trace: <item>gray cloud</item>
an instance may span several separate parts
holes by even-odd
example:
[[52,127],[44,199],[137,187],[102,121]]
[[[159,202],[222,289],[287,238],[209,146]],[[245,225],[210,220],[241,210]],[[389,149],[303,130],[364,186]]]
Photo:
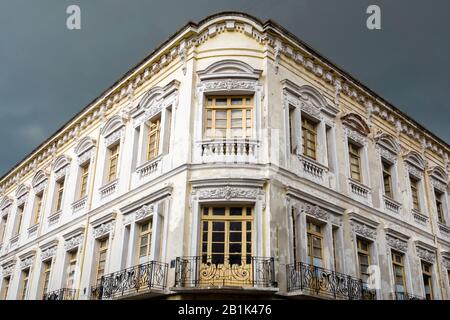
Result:
[[[43,0],[38,1],[16,0],[3,0],[0,4],[0,139],[0,176],[122,75],[180,27],[190,20],[197,21],[215,12],[226,10],[243,11],[265,20],[269,18],[275,20],[310,45],[446,141],[450,141],[449,113],[447,108],[450,97],[449,82],[450,66],[448,59],[450,44],[448,40],[450,1],[440,0],[431,2],[407,0],[385,1],[348,0],[308,1],[229,0],[220,2],[208,0],[173,1],[113,0],[79,1]],[[382,9],[382,31],[368,31],[365,26],[365,10],[369,4],[379,4]],[[82,12],[82,31],[70,31],[65,28],[65,9],[70,4],[79,4]]]

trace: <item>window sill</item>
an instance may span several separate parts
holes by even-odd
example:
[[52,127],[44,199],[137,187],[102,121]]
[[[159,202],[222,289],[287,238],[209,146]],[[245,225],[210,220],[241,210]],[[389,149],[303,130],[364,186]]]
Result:
[[442,232],[440,233],[447,235],[445,236],[450,236],[450,227],[448,226],[444,223],[438,222],[438,226],[440,231]]
[[348,178],[348,180],[350,188],[351,193],[356,195],[366,200],[368,200],[371,189],[370,188],[355,180],[351,178]]
[[30,238],[34,236],[37,232],[39,225],[39,223],[36,223],[36,224],[28,228],[28,238]]
[[197,143],[199,147],[200,154],[202,161],[207,162],[256,162],[257,154],[257,149],[260,145],[259,141],[252,139],[234,138],[225,139],[205,139]]
[[107,197],[115,192],[117,187],[118,181],[118,179],[116,179],[108,183],[99,189],[100,194],[102,199]]
[[62,210],[60,210],[52,214],[48,217],[48,221],[50,226],[56,223],[58,223],[62,212]]
[[428,217],[425,215],[414,209],[412,209],[412,213],[415,220],[417,222],[421,224],[426,224],[428,221]]
[[299,154],[297,156],[300,161],[302,162],[303,166],[302,165],[303,172],[306,176],[315,179],[313,180],[318,180],[323,183],[324,176],[328,171],[328,167],[325,166],[321,164],[315,160],[306,156]]
[[385,195],[383,195],[385,209],[391,212],[393,212],[397,214],[399,213],[401,208],[401,204],[400,203]]
[[138,174],[141,179],[145,177],[150,175],[158,170],[159,164],[163,156],[163,154],[161,154],[156,157],[148,161],[141,165],[136,168],[136,173]]
[[72,203],[71,207],[72,207],[73,212],[76,212],[80,210],[85,208],[87,203],[87,195]]

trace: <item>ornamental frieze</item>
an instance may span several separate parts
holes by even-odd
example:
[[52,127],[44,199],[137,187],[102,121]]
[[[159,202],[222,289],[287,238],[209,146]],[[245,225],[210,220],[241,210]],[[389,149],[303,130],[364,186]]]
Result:
[[142,219],[150,215],[154,210],[154,206],[152,205],[144,205],[143,207],[136,211],[135,216],[135,220],[137,221]]
[[443,258],[443,262],[441,263],[443,263],[443,267],[446,269],[450,270],[450,258]]
[[52,247],[45,249],[47,250],[42,251],[41,256],[41,260],[44,261],[55,256],[56,255],[57,247],[58,246],[54,246]]
[[33,255],[31,256],[30,256],[20,261],[20,269],[24,269],[31,266],[33,264],[34,260],[34,255]]
[[377,232],[376,234],[376,229],[371,228],[364,224],[356,221],[352,221],[351,223],[353,231],[354,232],[362,237],[374,240],[376,239]]
[[346,127],[344,130],[345,130],[346,137],[351,139],[356,142],[362,145],[365,145],[366,143],[366,138],[362,135],[356,131]]
[[10,263],[12,264],[9,264],[5,266],[3,266],[2,271],[2,277],[5,277],[11,275],[13,273],[15,265],[15,263]]
[[431,176],[430,181],[431,185],[436,189],[444,193],[446,192],[447,186],[447,185],[440,181],[432,177]]
[[389,235],[386,235],[386,239],[387,243],[390,247],[399,251],[406,252],[407,250],[408,245],[407,242],[394,237]]
[[397,157],[395,154],[379,145],[376,145],[376,149],[379,153],[381,157],[393,163],[395,163],[397,159]]
[[317,118],[321,119],[321,113],[320,109],[316,108],[316,107],[309,103],[303,102],[301,102],[300,106],[301,110],[310,115]]
[[300,202],[299,205],[299,209],[300,211],[320,219],[324,220],[328,220],[329,216],[329,214],[327,211],[316,205],[311,204],[306,202]]
[[256,82],[254,81],[243,80],[233,79],[226,79],[222,80],[206,81],[204,83],[204,87],[205,91],[222,90],[228,90],[226,91],[235,90],[250,90],[255,91],[256,89]]
[[115,221],[109,221],[111,222],[101,224],[101,225],[94,229],[93,235],[95,239],[103,236],[111,232],[113,229],[115,225]]
[[227,186],[223,187],[202,189],[199,192],[199,199],[224,199],[229,200],[234,198],[243,199],[256,199],[260,193],[260,189],[256,188],[240,187],[234,187]]
[[410,164],[406,163],[405,164],[406,170],[407,170],[409,174],[415,176],[417,178],[422,179],[423,175],[423,171]]
[[416,247],[418,257],[421,259],[433,264],[435,261],[436,257],[435,253],[420,247]]
[[124,130],[121,128],[108,135],[105,139],[105,144],[107,147],[118,141],[122,138]]
[[82,153],[78,158],[78,165],[82,165],[85,163],[92,160],[95,154],[95,148],[93,148],[93,147],[88,150]]
[[80,234],[80,235],[73,237],[67,240],[66,240],[64,245],[65,251],[69,251],[75,248],[80,246],[82,243],[84,238],[83,234]]

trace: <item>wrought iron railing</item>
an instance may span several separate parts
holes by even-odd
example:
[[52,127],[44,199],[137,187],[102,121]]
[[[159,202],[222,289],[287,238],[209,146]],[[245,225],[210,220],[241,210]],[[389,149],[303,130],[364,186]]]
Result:
[[61,288],[61,289],[49,292],[44,294],[43,299],[44,300],[76,300],[77,298],[77,290],[75,289]]
[[302,262],[297,263],[286,265],[287,283],[287,290],[288,292],[300,290],[309,294],[314,295],[328,297],[336,299],[363,300],[376,300],[376,291],[369,289],[367,284],[360,279],[347,275],[315,266],[310,265]]
[[394,293],[395,297],[395,300],[426,300],[425,297],[420,296],[411,294],[406,292],[396,292]]
[[235,286],[246,287],[277,287],[277,282],[275,281],[274,258],[253,257],[229,256],[217,255],[215,256],[203,256],[181,257],[176,257],[175,274],[175,287],[231,287]]
[[116,299],[127,295],[136,294],[143,294],[148,292],[152,289],[165,290],[167,283],[168,264],[155,261],[151,261],[151,262],[139,265],[106,275],[102,277],[99,283],[91,288],[91,299],[99,300],[108,299]]

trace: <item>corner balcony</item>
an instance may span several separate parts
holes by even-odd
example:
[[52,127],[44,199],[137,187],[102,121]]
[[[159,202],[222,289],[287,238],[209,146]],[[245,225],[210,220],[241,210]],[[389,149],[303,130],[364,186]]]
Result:
[[394,292],[394,299],[397,300],[426,300],[424,297],[411,294],[404,292]]
[[234,256],[226,257],[221,254],[216,256],[207,256],[177,257],[175,268],[175,287],[171,289],[174,291],[195,291],[208,290],[208,292],[221,292],[226,291],[243,293],[244,292],[250,293],[257,291],[267,293],[273,293],[278,291],[275,277],[274,258],[250,257],[247,258],[238,256]]
[[256,163],[257,161],[259,142],[255,140],[245,139],[215,139],[213,140],[204,140],[198,143],[200,154],[200,162],[205,163]]
[[61,288],[61,289],[49,292],[44,294],[43,299],[44,300],[76,300],[77,298],[77,292],[79,292],[75,289]]
[[139,265],[106,275],[102,277],[98,285],[91,288],[90,300],[106,300],[134,298],[141,295],[146,297],[155,296],[162,294],[166,288],[168,268],[168,264],[155,261],[151,261],[151,262]]
[[376,300],[376,291],[368,289],[368,285],[361,280],[354,277],[301,262],[286,265],[287,287],[287,291],[295,294],[312,296],[325,299],[356,300]]

